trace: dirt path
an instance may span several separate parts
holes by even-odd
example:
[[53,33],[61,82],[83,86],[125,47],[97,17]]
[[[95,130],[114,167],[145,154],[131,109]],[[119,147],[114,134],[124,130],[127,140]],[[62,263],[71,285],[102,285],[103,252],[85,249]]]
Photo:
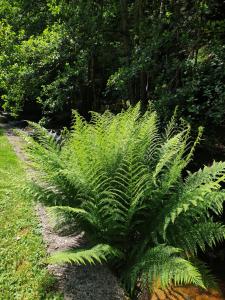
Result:
[[[57,288],[64,296],[64,300],[120,300],[125,299],[124,291],[122,289],[119,285],[116,278],[106,266],[78,266],[66,264],[64,265],[48,265],[49,270],[57,279]],[[82,233],[74,235],[64,236],[59,235],[58,233],[54,231],[45,207],[39,203],[36,207],[36,211],[41,223],[43,238],[46,245],[47,251],[50,254],[57,251],[80,247],[84,242],[83,234]],[[10,125],[4,125],[5,131],[10,142],[19,158],[26,163],[27,176],[35,181],[35,173],[29,166],[28,161],[24,152],[21,138],[15,135]]]

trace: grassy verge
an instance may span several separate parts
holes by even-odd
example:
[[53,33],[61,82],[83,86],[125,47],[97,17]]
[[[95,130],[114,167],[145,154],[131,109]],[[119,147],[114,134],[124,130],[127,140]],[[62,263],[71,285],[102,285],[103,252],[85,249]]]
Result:
[[44,247],[37,219],[34,212],[34,205],[24,197],[21,187],[24,180],[25,174],[22,164],[16,156],[7,139],[0,130],[0,300],[19,300],[62,299],[62,297],[51,291],[54,281],[52,277],[47,272],[43,263],[46,257],[46,253]]

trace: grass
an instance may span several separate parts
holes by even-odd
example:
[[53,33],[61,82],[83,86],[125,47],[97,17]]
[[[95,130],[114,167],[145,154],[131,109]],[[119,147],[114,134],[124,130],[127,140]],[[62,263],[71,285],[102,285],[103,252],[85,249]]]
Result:
[[56,300],[63,299],[61,296],[53,291],[54,280],[51,275],[47,272],[44,262],[46,258],[46,254],[41,235],[40,226],[34,212],[34,203],[24,197],[21,188],[21,184],[25,179],[25,171],[22,163],[17,157],[2,131],[0,131],[0,300],[36,300],[47,299]]

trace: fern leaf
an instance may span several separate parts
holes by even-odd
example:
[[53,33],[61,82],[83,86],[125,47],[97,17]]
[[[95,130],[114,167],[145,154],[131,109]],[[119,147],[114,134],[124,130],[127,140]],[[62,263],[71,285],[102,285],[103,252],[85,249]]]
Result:
[[179,284],[193,284],[205,288],[200,272],[189,261],[184,259],[179,255],[182,253],[181,249],[176,248],[169,246],[164,245],[160,245],[147,250],[146,252],[132,267],[129,271],[130,275],[129,281],[131,284],[130,288],[133,290],[139,277],[143,288],[148,287],[151,292],[156,287],[166,288],[172,284],[178,285]]
[[48,262],[52,264],[56,264],[73,263],[80,265],[93,264],[106,262],[112,259],[117,258],[122,258],[123,256],[122,252],[116,248],[113,247],[109,245],[103,244],[99,244],[90,249],[68,250],[69,251],[59,252],[54,254],[49,258]]

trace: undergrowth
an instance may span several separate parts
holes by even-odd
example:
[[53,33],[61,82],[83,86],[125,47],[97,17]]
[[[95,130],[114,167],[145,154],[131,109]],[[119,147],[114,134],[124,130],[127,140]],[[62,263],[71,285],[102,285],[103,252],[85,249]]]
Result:
[[194,151],[201,138],[203,128],[199,128],[198,136],[193,140],[190,135],[190,126],[181,120],[178,124],[175,115],[162,134],[159,130],[156,112],[150,108],[143,116],[140,112],[140,104],[117,115],[106,112],[102,115],[97,113],[92,113],[92,119],[89,124],[75,111],[74,116],[74,124],[70,133],[61,145],[43,128],[36,124],[31,124],[36,134],[32,137],[23,135],[27,142],[29,154],[34,164],[39,170],[43,181],[48,182],[48,188],[41,188],[34,185],[29,190],[39,198],[54,204],[54,210],[60,215],[71,215],[77,227],[86,232],[90,242],[89,248],[55,254],[50,262],[61,263],[92,264],[106,262],[114,262],[123,284],[131,294],[135,294],[138,286],[151,292],[159,287],[166,288],[173,284],[192,284],[205,288],[214,284],[214,279],[205,264],[198,259],[198,251],[206,251],[225,238],[225,226],[214,221],[211,212],[217,215],[222,213],[225,194],[220,185],[225,179],[225,162],[214,162],[211,167],[206,166],[195,173],[185,171],[193,157]]

